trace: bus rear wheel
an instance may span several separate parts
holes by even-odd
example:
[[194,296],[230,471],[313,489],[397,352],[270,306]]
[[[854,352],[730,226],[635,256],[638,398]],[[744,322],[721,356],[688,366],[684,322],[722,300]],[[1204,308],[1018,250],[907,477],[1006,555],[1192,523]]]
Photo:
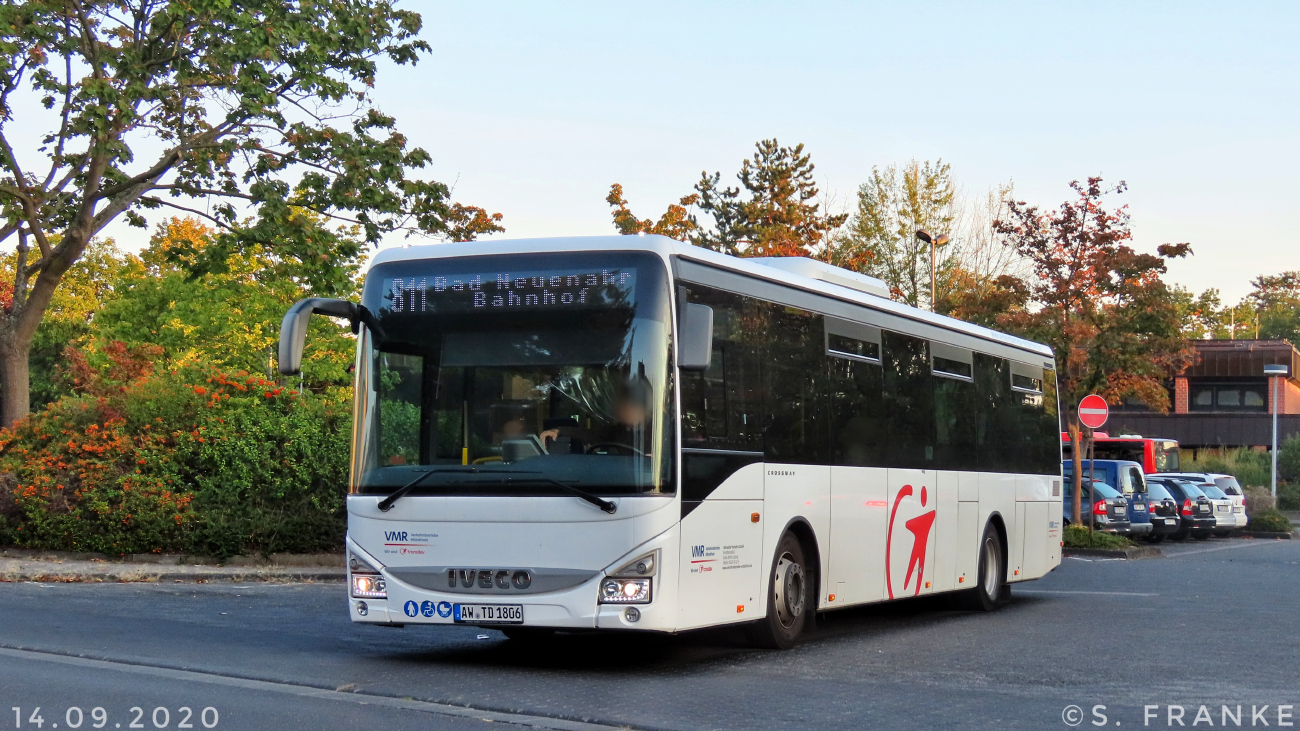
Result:
[[793,646],[804,630],[810,610],[810,587],[803,548],[797,537],[787,532],[779,542],[770,575],[767,602],[767,616],[746,628],[750,640],[755,646],[773,649],[787,649]]
[[976,586],[965,593],[963,604],[967,609],[975,611],[991,611],[1006,603],[1009,598],[1009,587],[1006,583],[1006,563],[1004,559],[1005,551],[1000,535],[992,523],[988,523],[980,543],[976,580]]

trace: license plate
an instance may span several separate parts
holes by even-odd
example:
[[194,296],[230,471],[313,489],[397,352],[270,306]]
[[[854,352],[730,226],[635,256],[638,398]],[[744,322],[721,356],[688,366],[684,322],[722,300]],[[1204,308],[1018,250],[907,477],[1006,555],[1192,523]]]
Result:
[[461,604],[454,604],[453,609],[453,618],[455,622],[482,623],[523,623],[523,612],[522,605]]
[[1210,512],[1210,508],[1207,506],[1202,505],[1202,506],[1197,507],[1200,512]]
[[1230,506],[1226,506],[1222,505],[1217,507],[1220,512],[1227,512]]
[[1174,524],[1178,523],[1178,519],[1172,518],[1168,518],[1166,519],[1165,520],[1166,524]]

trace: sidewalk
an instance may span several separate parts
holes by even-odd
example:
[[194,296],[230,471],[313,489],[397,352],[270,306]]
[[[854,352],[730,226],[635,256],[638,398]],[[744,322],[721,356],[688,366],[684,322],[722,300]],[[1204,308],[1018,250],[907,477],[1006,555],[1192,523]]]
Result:
[[274,554],[267,560],[237,556],[220,563],[207,559],[174,555],[133,555],[111,558],[100,554],[41,551],[9,548],[0,550],[0,582],[30,581],[67,583],[82,582],[165,582],[169,583],[258,582],[292,583],[307,582],[340,582],[346,579],[342,554],[314,554],[308,555]]

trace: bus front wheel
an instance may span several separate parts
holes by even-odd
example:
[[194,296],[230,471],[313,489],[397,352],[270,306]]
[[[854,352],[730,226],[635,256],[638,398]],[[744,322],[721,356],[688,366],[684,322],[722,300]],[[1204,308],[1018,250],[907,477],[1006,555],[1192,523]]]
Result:
[[795,535],[787,532],[779,542],[770,575],[767,602],[767,616],[748,627],[749,640],[756,646],[774,649],[787,649],[793,646],[805,628],[810,610],[810,585],[803,547]]
[[977,611],[991,611],[1006,603],[1009,598],[1009,587],[1006,583],[1006,567],[1004,547],[999,533],[993,524],[987,524],[980,543],[976,586],[965,593],[963,604],[967,609]]

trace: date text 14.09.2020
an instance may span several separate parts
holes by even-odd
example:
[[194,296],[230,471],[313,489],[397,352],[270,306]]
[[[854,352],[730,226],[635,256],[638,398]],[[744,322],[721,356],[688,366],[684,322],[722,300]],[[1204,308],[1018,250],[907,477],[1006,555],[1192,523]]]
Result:
[[[151,713],[138,706],[133,706],[125,714],[112,721],[114,729],[122,728],[133,729],[149,728],[162,729],[171,728],[182,729],[205,728],[210,729],[218,726],[219,714],[216,708],[208,706],[199,711],[183,706],[173,710],[163,707],[155,707]],[[65,728],[78,729],[84,727],[102,729],[110,725],[110,713],[104,707],[94,707],[84,712],[80,707],[72,706],[65,709],[61,719],[56,716],[49,721],[51,728]],[[47,720],[43,717],[41,707],[34,707],[29,711],[21,707],[12,707],[15,717],[15,728],[43,728]]]

